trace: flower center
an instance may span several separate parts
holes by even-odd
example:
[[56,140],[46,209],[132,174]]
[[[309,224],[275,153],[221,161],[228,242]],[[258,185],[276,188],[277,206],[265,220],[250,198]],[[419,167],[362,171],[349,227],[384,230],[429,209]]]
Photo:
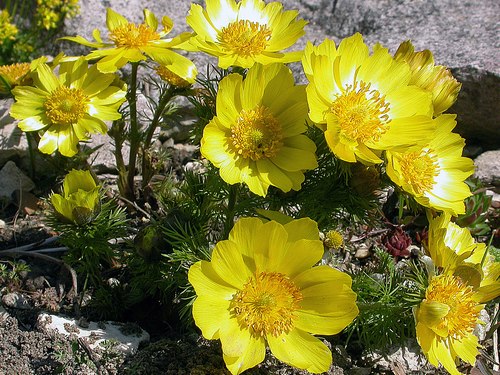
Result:
[[400,162],[402,174],[405,180],[410,184],[417,195],[422,195],[426,192],[430,191],[435,183],[435,178],[439,173],[439,168],[431,149],[427,150],[410,152],[403,154]]
[[473,289],[462,282],[460,278],[452,275],[440,275],[432,278],[426,292],[426,300],[435,301],[449,306],[449,312],[442,320],[437,328],[448,330],[448,335],[460,338],[473,331],[477,323],[479,315],[478,303],[473,299],[474,293]]
[[281,149],[283,136],[281,127],[278,121],[272,114],[269,109],[263,106],[258,106],[251,110],[242,110],[235,124],[231,128],[231,141],[234,148],[235,152],[245,158],[249,158],[255,161],[260,159],[273,157]]
[[143,24],[137,25],[130,23],[117,28],[110,32],[110,39],[114,42],[117,47],[124,47],[133,48],[144,47],[151,41],[160,39],[160,35],[154,30],[147,25]]
[[61,124],[68,125],[77,123],[85,114],[87,109],[88,97],[83,92],[83,90],[74,88],[69,88],[65,86],[61,86],[49,95],[45,103],[46,114],[50,121],[55,124]]
[[236,318],[241,326],[249,329],[251,333],[257,336],[261,336],[272,335],[276,337],[290,330],[296,317],[294,313],[299,307],[299,303],[302,299],[302,294],[295,284],[286,275],[276,272],[262,272],[257,274],[255,278],[251,278],[233,297],[231,304],[231,312]]
[[[0,76],[8,82],[11,86],[20,84],[31,79],[27,75],[30,70],[30,63],[15,63],[15,64],[0,66]],[[2,83],[0,80],[0,86]]]
[[349,143],[363,143],[367,141],[377,142],[380,138],[387,130],[390,121],[388,113],[390,109],[389,103],[386,103],[385,98],[376,90],[370,90],[370,83],[367,84],[362,81],[356,83],[352,86],[348,86],[343,94],[336,99],[331,105],[330,110],[336,117],[341,130],[341,136]]
[[248,20],[241,20],[239,21],[233,22],[222,28],[218,36],[218,40],[224,49],[243,56],[251,56],[259,54],[267,47],[268,41],[271,35],[271,30],[267,25],[256,22],[252,22]]

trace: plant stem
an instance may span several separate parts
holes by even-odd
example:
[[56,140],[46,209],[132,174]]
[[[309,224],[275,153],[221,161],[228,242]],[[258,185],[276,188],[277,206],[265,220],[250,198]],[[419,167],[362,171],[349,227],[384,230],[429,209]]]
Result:
[[131,77],[129,90],[127,95],[130,109],[130,130],[129,134],[130,146],[130,150],[126,190],[124,194],[128,200],[135,201],[134,180],[136,169],[137,154],[139,152],[141,140],[137,118],[137,74],[139,63],[131,63],[132,67]]
[[224,226],[224,239],[227,239],[230,231],[234,224],[235,209],[239,188],[239,184],[234,184],[229,186],[229,194],[225,221]]
[[177,94],[177,90],[174,86],[170,86],[168,89],[163,92],[159,100],[158,106],[157,106],[152,120],[147,130],[146,136],[144,141],[142,145],[142,172],[143,176],[142,183],[142,187],[143,189],[148,185],[153,173],[151,166],[151,158],[146,156],[147,150],[148,150],[153,137],[155,131],[159,124],[162,115],[166,106],[173,97]]

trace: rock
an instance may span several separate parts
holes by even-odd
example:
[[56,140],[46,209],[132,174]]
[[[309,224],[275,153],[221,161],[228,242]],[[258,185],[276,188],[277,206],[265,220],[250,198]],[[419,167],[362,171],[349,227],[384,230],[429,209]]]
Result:
[[364,259],[370,256],[371,254],[369,247],[362,243],[356,251],[354,256],[358,259]]
[[480,342],[486,339],[486,336],[491,327],[491,320],[490,316],[486,310],[482,309],[479,316],[479,320],[483,322],[485,324],[477,324],[474,330],[474,334],[478,337]]
[[2,303],[7,307],[24,310],[30,309],[31,307],[28,301],[22,294],[14,292],[11,292],[6,294],[2,296]]
[[500,150],[493,151],[487,151],[478,156],[474,161],[476,167],[475,172],[475,176],[481,180],[484,184],[489,185],[500,186]]
[[13,192],[17,190],[27,191],[31,191],[35,186],[34,182],[21,171],[16,165],[13,161],[8,161],[3,167],[0,171],[0,198],[4,198],[11,199]]
[[11,106],[13,102],[13,99],[8,99],[4,100],[0,100],[0,168],[9,160],[16,158],[22,158],[28,155],[28,144],[26,136],[17,126],[17,122],[12,118],[10,117],[9,112]]
[[[92,155],[89,159],[92,164],[92,166],[98,174],[109,173],[117,173],[116,164],[114,140],[107,134],[101,134],[92,134],[90,140],[86,143],[86,147],[93,148],[100,146]],[[122,150],[122,154],[126,165],[128,165],[130,150],[128,143],[124,143]]]
[[52,331],[68,336],[73,334],[79,338],[84,338],[86,342],[92,350],[103,346],[106,340],[114,340],[119,343],[115,348],[125,354],[135,354],[140,343],[149,341],[149,334],[134,324],[128,324],[113,322],[88,322],[88,327],[84,328],[79,325],[77,320],[55,315],[43,313],[39,315],[37,325],[40,330],[45,332]]
[[9,314],[2,305],[0,305],[0,325],[11,316]]
[[[427,360],[421,352],[420,348],[415,339],[410,339],[404,346],[394,346],[388,349],[387,355],[383,355],[380,353],[369,353],[365,359],[369,362],[376,363],[377,370],[382,372],[391,371],[396,374],[404,374],[422,371],[424,371],[427,363]],[[434,367],[432,371],[436,371]]]

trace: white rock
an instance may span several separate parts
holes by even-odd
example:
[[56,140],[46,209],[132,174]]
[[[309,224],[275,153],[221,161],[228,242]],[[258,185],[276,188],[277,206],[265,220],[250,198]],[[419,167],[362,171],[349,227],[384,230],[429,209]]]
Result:
[[389,348],[388,355],[380,357],[378,353],[370,353],[367,357],[368,360],[376,360],[378,368],[391,370],[398,369],[404,373],[406,373],[423,369],[427,363],[425,356],[421,352],[420,348],[415,340],[412,339],[407,341],[406,345],[400,347],[396,346]]
[[31,191],[35,186],[34,182],[21,171],[16,165],[13,161],[8,161],[3,167],[0,171],[0,198],[6,198],[10,199],[14,190]]
[[106,340],[114,340],[119,343],[115,348],[128,355],[136,353],[140,343],[149,341],[150,335],[142,329],[138,328],[137,333],[127,334],[124,333],[126,324],[114,322],[106,322],[102,323],[90,322],[87,328],[83,328],[77,325],[77,320],[56,315],[43,313],[39,315],[37,324],[39,329],[43,331],[54,331],[67,336],[73,334],[80,338],[84,338],[92,350],[102,346],[100,345]]

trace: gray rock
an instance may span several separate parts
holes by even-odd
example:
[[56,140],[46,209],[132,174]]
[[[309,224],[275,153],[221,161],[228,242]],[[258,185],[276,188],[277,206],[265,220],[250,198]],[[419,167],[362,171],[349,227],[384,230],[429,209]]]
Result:
[[7,307],[15,309],[20,309],[24,310],[32,308],[31,307],[28,301],[22,294],[13,292],[12,293],[8,293],[2,296],[2,303]]
[[31,191],[35,186],[34,182],[21,171],[16,165],[13,161],[8,161],[3,167],[0,171],[0,198],[5,198],[10,199],[13,192],[17,190],[26,191]]
[[9,160],[16,158],[18,159],[27,156],[28,152],[28,144],[25,133],[18,128],[17,123],[9,114],[10,108],[13,102],[13,99],[8,99],[4,100],[0,100],[0,168]]
[[500,150],[493,151],[487,151],[478,156],[474,161],[476,167],[475,172],[475,176],[481,180],[484,183],[488,185],[491,184],[495,186],[500,186]]
[[[369,362],[376,363],[377,370],[382,372],[391,371],[396,374],[404,374],[422,371],[422,373],[426,373],[427,368],[426,364],[428,363],[426,358],[421,352],[420,348],[415,339],[410,339],[404,346],[394,346],[389,348],[386,355],[382,355],[379,353],[370,353],[364,358]],[[435,368],[431,367],[430,369],[434,374]]]

